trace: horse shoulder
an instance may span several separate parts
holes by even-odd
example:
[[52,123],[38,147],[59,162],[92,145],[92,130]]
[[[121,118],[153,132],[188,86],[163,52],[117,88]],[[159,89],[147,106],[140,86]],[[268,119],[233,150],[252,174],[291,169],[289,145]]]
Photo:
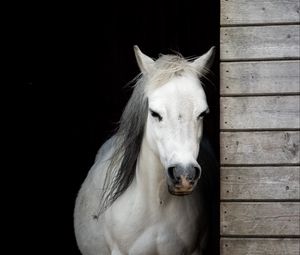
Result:
[[[93,240],[98,240],[100,244],[103,239],[103,232],[104,231],[94,226],[100,225],[100,218],[98,222],[95,218],[98,212],[99,208],[99,198],[101,195],[101,191],[105,177],[110,158],[113,152],[113,146],[114,138],[112,137],[103,144],[99,150],[96,157],[94,164],[89,171],[80,189],[76,199],[74,214],[74,222],[76,238],[78,243],[82,250],[89,249],[93,249],[92,247],[99,246],[95,244]],[[101,245],[105,248],[105,243]],[[85,246],[91,247],[86,249]]]
[[113,152],[113,144],[115,139],[116,138],[112,137],[104,143],[98,151],[93,165],[89,171],[82,185],[78,194],[76,205],[82,208],[78,208],[83,210],[83,204],[89,204],[89,207],[93,207],[98,206],[99,198],[100,193],[102,188],[106,173],[110,160],[110,158]]
[[95,163],[99,161],[101,161],[109,156],[113,153],[114,144],[116,140],[116,138],[117,137],[113,136],[107,140],[100,148],[97,153],[95,159]]

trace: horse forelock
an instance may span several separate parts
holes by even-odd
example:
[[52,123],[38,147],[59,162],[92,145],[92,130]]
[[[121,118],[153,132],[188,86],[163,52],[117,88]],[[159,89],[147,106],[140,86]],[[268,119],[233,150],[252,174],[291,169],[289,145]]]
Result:
[[188,60],[184,58],[180,55],[161,55],[155,62],[152,70],[148,75],[146,90],[147,94],[152,91],[162,86],[174,78],[179,76],[190,75],[197,75],[198,71],[192,66]]

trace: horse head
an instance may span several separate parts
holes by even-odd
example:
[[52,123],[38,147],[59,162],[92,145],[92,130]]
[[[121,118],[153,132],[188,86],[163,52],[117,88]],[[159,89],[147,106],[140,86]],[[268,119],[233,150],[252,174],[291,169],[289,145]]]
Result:
[[201,140],[203,131],[203,118],[209,111],[205,93],[200,81],[199,76],[204,75],[207,71],[212,63],[215,50],[213,47],[205,54],[191,61],[189,61],[180,56],[172,55],[164,55],[155,61],[141,52],[137,46],[135,46],[135,53],[138,64],[145,80],[145,93],[148,103],[148,113],[144,132],[145,138],[151,149],[158,157],[163,167],[169,191],[172,195],[185,195],[189,194],[194,190],[201,175],[201,167],[197,160]]

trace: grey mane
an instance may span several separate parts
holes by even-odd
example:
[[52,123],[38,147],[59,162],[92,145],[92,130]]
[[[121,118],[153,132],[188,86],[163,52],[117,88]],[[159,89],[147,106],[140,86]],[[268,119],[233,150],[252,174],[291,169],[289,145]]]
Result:
[[137,81],[131,97],[129,100],[121,117],[119,127],[114,137],[114,144],[113,142],[114,151],[109,164],[104,183],[104,187],[101,198],[99,215],[100,214],[105,211],[128,187],[131,183],[135,175],[135,169],[137,160],[142,142],[147,115],[148,107],[148,102],[145,96],[144,80],[142,76]]
[[179,55],[161,55],[159,59],[155,61],[154,70],[146,75],[140,75],[136,80],[132,96],[129,100],[121,117],[119,127],[115,135],[115,141],[113,145],[115,150],[111,158],[104,183],[104,186],[100,202],[100,210],[98,216],[108,208],[118,197],[124,193],[131,183],[134,178],[136,169],[136,163],[140,150],[144,133],[145,126],[148,114],[148,106],[147,93],[151,89],[161,86],[176,76],[180,76],[186,73],[192,73],[199,76],[201,75],[189,65],[189,61],[181,56]]

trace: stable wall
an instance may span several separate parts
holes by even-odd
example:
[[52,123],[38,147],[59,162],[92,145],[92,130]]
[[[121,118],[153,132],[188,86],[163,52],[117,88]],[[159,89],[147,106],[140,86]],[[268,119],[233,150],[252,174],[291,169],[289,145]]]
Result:
[[299,19],[300,8],[299,0],[280,0],[276,1],[266,0],[221,0],[220,57],[221,61],[220,68],[220,146],[221,178],[220,232],[221,236],[220,249],[221,255],[250,254],[293,254],[298,255],[300,250],[300,141],[300,121],[299,117],[300,105],[300,61]]

